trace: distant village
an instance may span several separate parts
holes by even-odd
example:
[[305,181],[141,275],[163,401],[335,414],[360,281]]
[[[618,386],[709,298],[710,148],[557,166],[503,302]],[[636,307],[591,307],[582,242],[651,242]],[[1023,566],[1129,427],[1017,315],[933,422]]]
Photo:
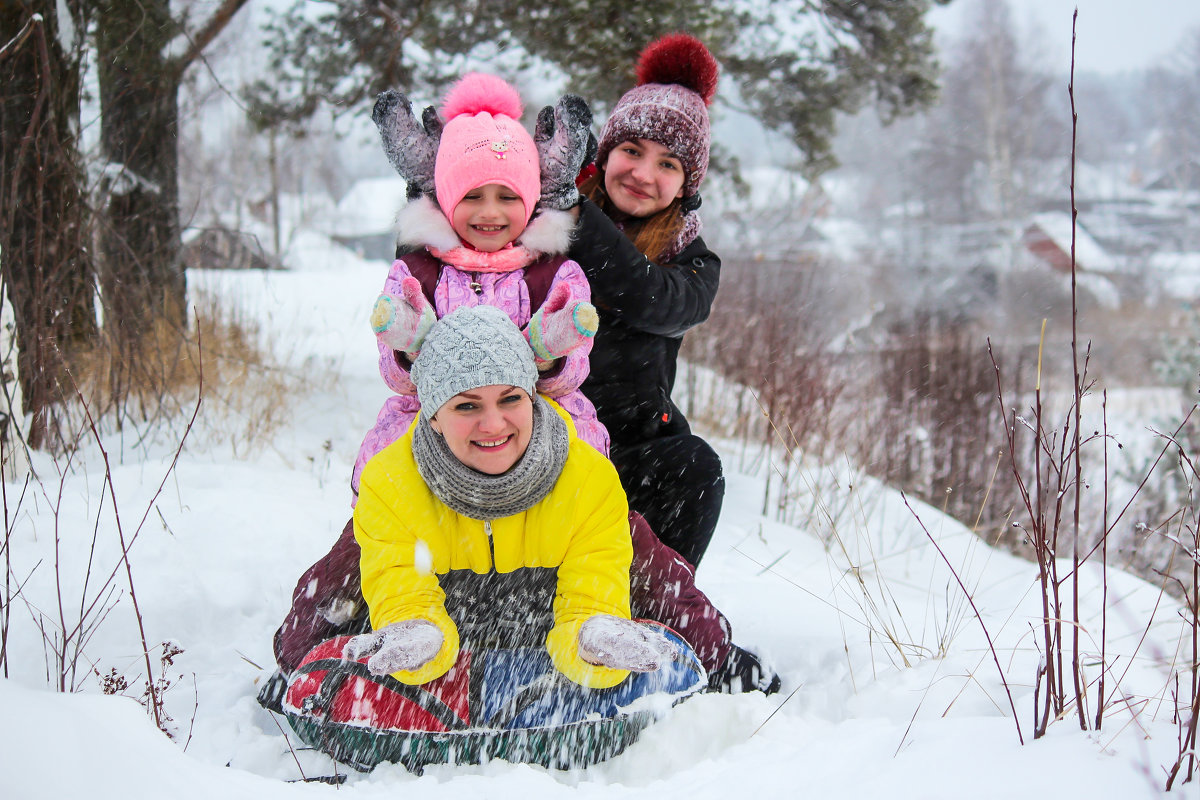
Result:
[[[1072,226],[1069,164],[1046,164],[1042,184],[1031,193],[1031,212],[1010,222],[930,223],[918,203],[900,204],[885,208],[879,219],[864,221],[858,207],[861,178],[847,177],[837,170],[811,184],[795,173],[778,167],[756,167],[740,175],[749,193],[709,191],[703,212],[706,238],[759,259],[820,258],[848,264],[885,261],[939,272],[982,268],[997,272],[1042,269],[1069,275],[1073,259],[1092,292],[1108,303],[1120,303],[1122,295],[1150,290],[1181,300],[1200,300],[1200,163],[1189,161],[1166,173],[1140,179],[1133,170],[1076,163],[1074,178],[1074,200],[1079,224]],[[327,238],[331,257],[391,262],[395,247],[395,214],[404,201],[404,181],[395,176],[360,179],[338,200],[320,191],[280,196],[276,204],[261,201],[243,210],[235,224],[191,227],[187,234],[186,259],[191,268],[305,268],[287,255],[299,236],[306,240],[305,253],[312,250],[313,237]],[[276,236],[282,258],[273,255]]]

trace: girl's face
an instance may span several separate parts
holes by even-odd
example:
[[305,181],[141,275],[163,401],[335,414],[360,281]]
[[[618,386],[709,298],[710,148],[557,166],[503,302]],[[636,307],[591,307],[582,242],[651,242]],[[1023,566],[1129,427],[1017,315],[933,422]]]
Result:
[[516,239],[526,227],[526,217],[523,201],[513,190],[501,184],[490,183],[473,189],[466,194],[454,209],[451,219],[452,227],[459,237],[469,245],[482,252],[495,252]]
[[674,199],[682,197],[685,177],[682,161],[663,145],[653,140],[638,139],[622,142],[609,153],[604,171],[604,185],[609,198],[620,211],[628,215],[641,218],[648,217],[667,207]]
[[481,473],[499,475],[509,470],[524,454],[531,439],[533,424],[532,398],[522,389],[513,386],[489,385],[457,394],[445,403],[430,420],[431,427],[444,438],[452,454],[462,463]]

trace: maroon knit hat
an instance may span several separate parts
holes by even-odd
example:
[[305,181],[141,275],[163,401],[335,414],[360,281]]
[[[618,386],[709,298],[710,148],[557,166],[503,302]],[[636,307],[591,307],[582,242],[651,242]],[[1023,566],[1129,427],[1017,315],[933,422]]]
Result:
[[681,160],[685,170],[684,197],[695,195],[708,167],[710,144],[710,123],[707,108],[711,103],[717,87],[719,68],[715,58],[699,40],[687,34],[671,34],[654,41],[642,51],[636,68],[637,86],[623,95],[602,128],[595,164],[603,166],[611,150],[622,142],[640,138],[652,140],[665,146]]

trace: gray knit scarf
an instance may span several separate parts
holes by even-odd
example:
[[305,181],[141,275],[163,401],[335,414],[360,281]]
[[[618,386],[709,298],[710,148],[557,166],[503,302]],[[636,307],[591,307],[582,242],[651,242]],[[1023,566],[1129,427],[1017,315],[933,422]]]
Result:
[[533,404],[533,430],[527,450],[512,468],[500,475],[490,475],[479,472],[462,463],[450,450],[443,437],[436,433],[422,413],[413,434],[413,452],[418,471],[436,497],[453,511],[474,519],[487,521],[513,515],[531,508],[548,495],[562,472],[567,456],[569,440],[566,422],[538,395]]

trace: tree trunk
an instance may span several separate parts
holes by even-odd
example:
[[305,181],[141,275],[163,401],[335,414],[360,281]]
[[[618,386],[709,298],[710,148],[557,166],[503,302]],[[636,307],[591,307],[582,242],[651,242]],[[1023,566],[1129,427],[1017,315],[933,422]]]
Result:
[[[14,306],[19,352],[19,372],[27,410],[33,414],[27,441],[34,448],[52,444],[58,430],[52,408],[64,398],[64,356],[95,339],[93,266],[86,245],[89,214],[82,192],[84,176],[76,143],[80,83],[78,51],[64,52],[58,11],[68,6],[45,0],[0,3],[0,270]],[[79,20],[62,20],[62,24],[79,29]]]
[[118,352],[134,357],[148,334],[179,335],[185,329],[186,285],[181,253],[181,230],[179,218],[177,132],[180,71],[166,56],[167,46],[180,25],[170,15],[169,0],[111,0],[100,4],[96,38],[101,110],[101,147],[105,165],[102,187],[107,215],[100,231],[100,284],[105,313],[105,328]]

